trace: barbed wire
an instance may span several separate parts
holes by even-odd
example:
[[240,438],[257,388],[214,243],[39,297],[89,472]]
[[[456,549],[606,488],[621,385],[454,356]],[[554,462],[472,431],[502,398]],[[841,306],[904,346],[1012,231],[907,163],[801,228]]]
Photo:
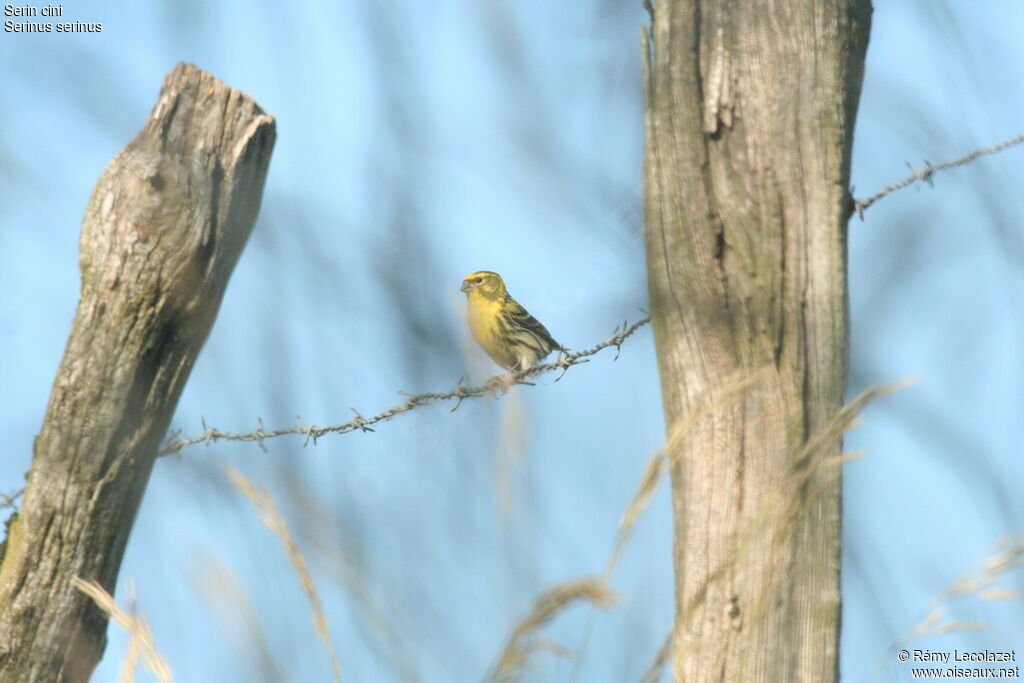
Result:
[[[453,412],[459,408],[463,400],[493,394],[516,384],[531,384],[527,379],[553,370],[561,369],[557,382],[571,366],[587,362],[587,358],[608,347],[615,346],[617,359],[623,341],[651,320],[647,317],[631,326],[626,322],[609,339],[583,351],[561,355],[557,361],[538,365],[510,376],[504,375],[493,378],[486,384],[474,387],[465,387],[460,383],[450,392],[413,394],[398,392],[408,397],[404,401],[367,419],[352,407],[355,418],[345,423],[326,426],[306,425],[301,423],[296,427],[266,430],[261,419],[259,428],[246,433],[229,433],[203,424],[203,433],[196,437],[187,439],[172,437],[160,452],[161,456],[177,453],[187,446],[224,440],[255,441],[263,448],[265,439],[291,434],[306,436],[304,445],[330,433],[342,434],[357,430],[374,431],[370,426],[423,406],[435,403],[454,400]],[[1024,133],[997,144],[978,149],[958,159],[934,164],[926,161],[924,167],[916,170],[908,163],[912,175],[882,189],[869,197],[853,200],[854,210],[861,219],[865,210],[881,199],[912,184],[932,183],[933,176],[936,172],[964,165],[980,157],[996,153],[1024,142]],[[10,505],[20,492],[5,502],[0,496],[0,508]]]
[[999,152],[1024,142],[1024,133],[1017,136],[991,146],[978,149],[965,156],[955,160],[935,164],[925,161],[925,166],[919,169],[915,169],[907,162],[911,175],[898,182],[889,185],[865,199],[854,200],[854,210],[863,221],[863,212],[875,202],[896,191],[913,184],[919,186],[924,183],[932,184],[932,178],[935,172],[949,169],[969,163],[980,157]]
[[462,386],[461,379],[456,388],[448,392],[412,394],[399,392],[407,397],[405,401],[389,408],[371,417],[364,417],[355,408],[351,409],[356,417],[345,423],[326,426],[304,425],[299,417],[300,424],[296,427],[266,430],[260,418],[260,428],[244,433],[230,433],[209,426],[203,421],[203,433],[196,437],[187,439],[172,437],[160,452],[160,456],[177,453],[187,446],[224,440],[257,442],[265,451],[264,441],[288,434],[305,436],[304,446],[312,440],[315,445],[319,438],[330,433],[343,434],[357,430],[372,432],[371,426],[399,415],[430,404],[447,401],[456,401],[450,412],[457,410],[465,399],[495,394],[518,384],[532,385],[529,379],[554,370],[561,370],[555,381],[560,380],[571,366],[589,362],[589,357],[609,347],[616,347],[616,361],[623,342],[640,328],[650,322],[649,316],[631,325],[626,321],[618,327],[610,338],[588,349],[572,353],[563,353],[556,362],[539,364],[515,374],[496,376],[483,385],[472,387]]

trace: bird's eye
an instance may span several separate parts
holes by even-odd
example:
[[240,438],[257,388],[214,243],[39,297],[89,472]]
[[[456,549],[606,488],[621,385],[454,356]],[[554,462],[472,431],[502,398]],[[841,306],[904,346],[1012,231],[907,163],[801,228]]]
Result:
[[478,277],[472,280],[473,283],[478,284],[482,281],[482,278]]

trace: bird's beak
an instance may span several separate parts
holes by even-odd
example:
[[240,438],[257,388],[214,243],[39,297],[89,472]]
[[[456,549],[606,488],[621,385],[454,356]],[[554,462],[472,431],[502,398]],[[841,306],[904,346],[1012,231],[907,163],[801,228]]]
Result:
[[468,292],[470,288],[470,283],[467,281],[463,281],[461,288],[460,288],[462,292]]

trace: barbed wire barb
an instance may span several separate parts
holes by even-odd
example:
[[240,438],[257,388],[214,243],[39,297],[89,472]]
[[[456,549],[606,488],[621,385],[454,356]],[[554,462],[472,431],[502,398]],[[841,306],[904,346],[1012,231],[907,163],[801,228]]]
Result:
[[[571,365],[567,364],[563,366],[561,371],[554,381],[556,382],[560,381],[567,371],[570,366]],[[559,356],[559,362],[564,358],[564,352],[561,352]],[[587,361],[580,361],[583,362],[589,362]]]
[[11,508],[16,508],[16,501],[25,493],[25,487],[21,488],[6,494],[0,495],[0,509]]
[[356,416],[354,420],[356,426],[364,432],[374,432],[375,430],[366,425],[367,419],[362,416],[358,410],[354,408],[349,408],[354,414]]
[[459,383],[455,388],[454,392],[457,398],[457,402],[450,411],[452,413],[456,411],[462,404],[463,400],[469,395],[466,387],[462,386],[462,379],[461,377]]
[[934,187],[933,177],[934,169],[928,160],[923,160],[924,166],[920,169],[916,169],[908,162],[904,163],[915,177],[914,185],[916,190],[919,190],[926,182],[930,187]]
[[555,362],[539,364],[520,372],[496,376],[483,385],[472,387],[464,386],[462,377],[452,390],[444,393],[432,393],[412,394],[405,392],[398,392],[407,397],[405,401],[370,417],[364,417],[354,408],[350,408],[356,417],[345,423],[320,427],[305,424],[300,416],[296,416],[299,426],[266,431],[261,419],[257,429],[242,433],[229,433],[207,426],[205,419],[201,419],[203,430],[199,436],[187,439],[171,438],[160,451],[161,456],[179,453],[183,448],[200,443],[210,444],[220,440],[245,441],[256,441],[265,449],[265,440],[289,434],[305,436],[304,447],[311,441],[315,447],[319,438],[330,433],[342,434],[357,430],[371,432],[370,426],[423,406],[438,402],[455,401],[455,405],[450,412],[457,410],[465,399],[491,395],[496,397],[515,384],[534,385],[529,379],[554,370],[561,370],[560,378],[569,367],[589,362],[589,358],[602,350],[613,346],[620,349],[623,342],[651,320],[649,316],[631,325],[624,324],[621,331],[616,326],[616,332],[608,339],[590,348],[571,353],[563,352]]
[[257,443],[259,447],[264,453],[268,452],[264,442],[265,440],[265,426],[262,417],[258,416],[257,419],[258,427],[255,431],[257,439]]

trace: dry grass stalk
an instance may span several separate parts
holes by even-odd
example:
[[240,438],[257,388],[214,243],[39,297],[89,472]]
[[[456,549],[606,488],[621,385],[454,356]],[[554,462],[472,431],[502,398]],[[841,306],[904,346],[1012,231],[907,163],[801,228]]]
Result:
[[[773,559],[772,566],[785,567],[784,554],[787,542],[799,517],[813,506],[824,492],[832,490],[832,482],[841,475],[841,466],[862,456],[860,452],[829,456],[827,452],[841,435],[858,424],[860,413],[872,400],[886,396],[907,387],[917,380],[907,379],[885,385],[870,387],[842,406],[828,423],[811,436],[793,456],[794,469],[777,497],[765,500],[761,507],[763,513],[757,516],[768,521],[768,525],[750,525],[743,543],[753,544],[767,532],[772,540],[771,551]],[[761,591],[761,598],[754,612],[756,620],[762,612],[770,595],[767,585],[772,581],[772,576],[765,576],[764,587]]]
[[[837,477],[843,464],[859,457],[859,453],[828,456],[823,454],[839,436],[856,424],[859,414],[871,400],[888,395],[904,388],[916,380],[904,380],[896,383],[869,388],[842,406],[827,424],[809,437],[805,443],[793,453],[791,460],[794,464],[791,474],[776,496],[768,498],[761,503],[759,510],[725,559],[708,576],[683,611],[682,621],[689,620],[706,598],[708,589],[714,582],[720,579],[748,552],[767,537],[771,539],[772,566],[783,567],[785,544],[798,518],[829,488],[828,484]],[[760,596],[750,611],[752,623],[759,623],[771,596],[770,585],[774,577],[766,575],[762,577]],[[824,476],[819,476],[822,465],[829,468]]]
[[972,595],[988,600],[1007,600],[1019,597],[1018,592],[1012,589],[986,589],[1006,574],[1024,565],[1024,534],[1018,534],[1002,540],[995,550],[980,567],[968,571],[956,579],[943,591],[934,598],[926,611],[926,616],[891,644],[887,652],[879,660],[867,680],[874,680],[899,651],[916,639],[922,637],[943,635],[955,632],[985,630],[985,624],[975,621],[957,620],[941,623],[949,614],[949,606],[953,601]]
[[549,641],[541,638],[536,632],[573,603],[581,600],[600,607],[608,607],[614,600],[614,595],[602,579],[592,578],[561,583],[554,586],[540,595],[531,610],[512,630],[506,645],[493,669],[491,680],[503,683],[511,683],[520,679],[526,668],[530,657],[535,650],[542,649],[564,654],[564,648],[554,645]]
[[676,465],[682,451],[680,447],[698,422],[705,417],[722,409],[742,395],[744,391],[763,379],[770,378],[774,372],[773,367],[762,367],[752,370],[742,369],[734,372],[732,377],[724,383],[722,387],[706,398],[701,405],[676,423],[670,434],[663,451],[669,455],[671,467]]
[[128,647],[122,660],[120,674],[118,678],[118,683],[133,683],[141,654],[139,644],[139,640],[132,636],[129,640]]
[[[133,683],[136,671],[141,655],[141,649],[139,645],[139,639],[135,637],[130,637],[127,649],[121,663],[121,671],[118,679],[119,683]],[[137,618],[136,592],[134,582],[129,580],[126,589],[128,607],[128,614],[133,618]]]
[[721,389],[683,419],[677,422],[664,447],[653,455],[648,461],[636,491],[620,521],[616,539],[606,564],[605,573],[606,580],[610,580],[637,521],[650,504],[661,478],[667,470],[669,464],[675,464],[681,451],[679,447],[695,426],[702,418],[722,408],[729,403],[764,376],[765,370],[739,373]]
[[225,465],[224,469],[228,475],[233,486],[254,504],[262,521],[282,542],[299,578],[312,608],[312,621],[330,659],[335,681],[341,681],[341,673],[340,664],[330,638],[326,616],[322,603],[304,557],[286,521],[277,508],[272,499],[264,489],[255,487],[240,471]]
[[805,461],[809,461],[813,465],[816,461],[819,465],[821,459],[815,459],[822,449],[828,447],[834,440],[856,424],[859,414],[872,400],[890,395],[907,387],[916,382],[916,378],[908,378],[892,383],[868,388],[842,406],[830,422],[810,437],[801,449],[797,453],[795,460],[799,468],[804,465]]
[[228,564],[212,554],[204,554],[196,559],[192,567],[192,579],[202,596],[204,604],[210,607],[221,622],[225,631],[234,631],[242,644],[248,648],[243,654],[244,659],[259,672],[260,680],[269,681],[286,681],[288,678],[274,656],[269,646],[270,641],[263,628],[254,602],[236,573]]
[[961,620],[947,623],[934,629],[934,635],[943,635],[954,632],[973,631],[983,631],[987,629],[984,624],[977,621]]
[[365,630],[368,645],[380,658],[394,669],[399,680],[415,682],[420,680],[409,655],[410,650],[401,635],[407,619],[400,606],[402,602],[391,595],[386,610],[375,596],[374,581],[380,581],[360,558],[361,554],[348,540],[349,533],[337,516],[319,500],[316,492],[302,484],[288,468],[282,467],[278,471],[279,480],[304,522],[297,528],[314,530],[303,535],[304,543],[312,545],[321,561],[321,565],[333,580],[342,585],[361,615],[356,625]]
[[610,580],[613,575],[625,546],[632,534],[633,529],[637,521],[650,504],[662,477],[667,467],[667,459],[661,450],[649,459],[636,491],[629,505],[620,520],[615,541],[604,571],[605,580]]
[[171,683],[173,679],[168,665],[156,647],[152,633],[147,620],[124,611],[117,604],[113,597],[95,581],[74,577],[72,581],[75,587],[90,598],[106,614],[109,619],[128,632],[130,638],[128,651],[125,657],[120,680],[127,683],[133,680],[135,667],[128,668],[129,664],[137,663],[139,654],[146,666],[160,683]]
[[939,625],[941,618],[947,614],[949,604],[957,599],[976,594],[982,599],[993,600],[1006,600],[1018,597],[1017,591],[1010,589],[997,589],[985,590],[1007,573],[1024,565],[1024,534],[1020,534],[1015,537],[1005,539],[997,546],[997,550],[978,568],[970,570],[953,581],[948,588],[934,598],[930,607],[930,614],[914,628],[912,637],[943,634],[962,630],[980,630],[985,627],[976,622],[954,621]]
[[680,447],[700,420],[729,404],[745,390],[764,377],[766,371],[762,370],[739,373],[721,389],[684,418],[677,422],[663,448],[652,456],[648,462],[635,493],[620,521],[616,539],[606,565],[605,574],[606,580],[611,578],[636,522],[649,505],[664,473],[672,466],[676,464],[682,451]]
[[[758,371],[737,373],[735,377],[683,419],[677,422],[664,446],[648,460],[635,493],[620,520],[616,536],[603,575],[605,581],[610,581],[619,562],[637,521],[649,505],[665,472],[678,459],[682,442],[702,418],[727,405],[749,387],[765,376],[766,368]],[[582,658],[588,644],[597,613],[591,608],[577,651],[577,657],[570,678],[571,683],[578,680]]]
[[673,650],[674,636],[674,629],[670,628],[664,639],[662,644],[657,653],[655,658],[640,680],[643,683],[658,683],[661,679]]

